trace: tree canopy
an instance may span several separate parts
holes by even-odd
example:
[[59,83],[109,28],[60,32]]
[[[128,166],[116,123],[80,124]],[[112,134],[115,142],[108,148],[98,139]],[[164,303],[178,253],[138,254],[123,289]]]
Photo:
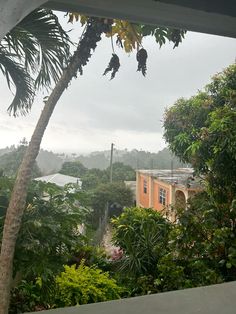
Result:
[[214,76],[211,83],[206,86],[205,89],[189,99],[181,99],[177,101],[175,105],[166,111],[164,122],[165,136],[170,148],[181,160],[192,164],[197,174],[204,177],[206,183],[210,191],[218,202],[231,204],[236,195],[236,131],[235,127],[236,119],[236,64],[233,64],[220,73]]
[[[4,175],[11,177],[16,177],[17,172],[20,165],[22,161],[25,151],[27,147],[21,144],[18,148],[0,156],[0,169]],[[36,160],[35,162],[32,171],[32,177],[38,177],[42,174],[38,166]]]

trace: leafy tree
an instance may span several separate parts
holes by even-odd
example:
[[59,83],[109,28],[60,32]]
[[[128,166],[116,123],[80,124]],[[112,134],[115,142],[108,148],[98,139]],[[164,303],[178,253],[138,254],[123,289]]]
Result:
[[236,113],[236,64],[233,64],[222,72],[213,77],[212,82],[206,86],[205,90],[197,95],[189,99],[181,99],[172,107],[166,112],[164,124],[165,132],[165,137],[170,146],[171,150],[184,161],[192,164],[197,174],[204,176],[208,189],[217,202],[231,204],[236,194],[236,144],[236,133],[235,129]]
[[92,198],[92,207],[96,210],[103,211],[107,204],[112,204],[116,203],[120,205],[123,209],[123,207],[132,205],[133,199],[132,192],[130,188],[126,187],[124,183],[108,183],[106,184],[101,184],[94,190]]
[[60,171],[61,174],[63,174],[75,177],[80,178],[86,173],[87,169],[81,162],[77,161],[75,162],[64,162]]
[[112,220],[112,224],[114,228],[114,243],[122,249],[124,253],[124,258],[121,265],[121,270],[129,273],[129,276],[132,275],[136,278],[145,275],[151,275],[153,276],[156,270],[155,267],[161,256],[165,255],[168,247],[168,235],[171,228],[170,223],[157,212],[152,209],[135,208],[126,208],[122,214],[117,218]]
[[[135,171],[134,170],[131,166],[127,165],[122,164],[124,163],[119,162],[115,162],[113,165],[113,175],[112,175],[114,183],[115,182],[133,181],[135,181],[136,177]],[[108,174],[110,171],[110,167],[108,167],[107,170]]]
[[15,145],[11,145],[9,148],[7,145],[7,147],[0,149],[0,156],[1,156],[7,153],[14,151],[16,149]]
[[[63,163],[60,173],[77,177],[80,177],[82,180],[82,188],[85,190],[91,190],[95,189],[100,184],[109,182],[110,178],[110,167],[104,170],[96,169],[97,168],[88,169],[79,161],[72,161]],[[135,180],[135,171],[131,167],[124,164],[120,162],[113,163],[113,182],[122,182],[131,180]]]
[[[236,246],[235,239],[236,235],[235,220],[236,210],[235,206],[236,194],[236,153],[235,149],[236,139],[235,127],[236,107],[236,66],[234,63],[222,72],[214,76],[211,83],[207,85],[203,91],[188,99],[180,99],[166,112],[164,124],[165,130],[165,137],[174,153],[184,161],[192,164],[197,175],[201,176],[206,188],[206,193],[198,195],[192,200],[187,211],[179,213],[179,223],[175,231],[174,242],[178,249],[177,253],[181,261],[187,260],[186,268],[191,269],[193,263],[200,263],[201,267],[215,272],[213,281],[217,282],[216,277],[225,280],[235,280],[236,272]],[[213,280],[206,273],[203,278]]]
[[226,281],[231,280],[235,280],[236,274],[236,218],[235,201],[229,210],[228,204],[224,204],[218,205],[211,196],[210,196],[205,192],[201,192],[191,199],[187,211],[183,210],[177,210],[178,222],[171,236],[173,239],[173,244],[175,248],[175,258],[179,259],[179,261],[186,261],[189,263],[199,262],[217,273],[219,278]]
[[88,169],[86,173],[82,178],[82,188],[87,191],[96,189],[97,188],[99,184],[108,182],[108,177],[106,172],[99,169],[98,169],[92,168],[94,169]]
[[[71,189],[71,185],[62,189],[53,184],[48,184],[40,182],[33,182],[30,186],[28,194],[26,208],[22,220],[22,224],[17,241],[14,259],[14,264],[13,268],[14,278],[12,285],[15,289],[12,292],[12,308],[13,314],[15,306],[19,307],[17,299],[20,298],[22,303],[28,304],[27,297],[22,290],[31,288],[24,284],[25,279],[37,293],[38,304],[46,304],[51,302],[54,279],[54,275],[58,274],[63,268],[63,264],[67,263],[80,249],[84,245],[88,242],[86,235],[79,232],[79,225],[86,223],[89,211],[83,207],[77,205],[79,196],[76,191]],[[4,217],[8,204],[11,191],[13,184],[12,180],[6,177],[2,177],[0,183],[0,206],[1,210],[0,221],[0,235],[3,230]],[[37,278],[41,279],[41,288],[37,287]],[[33,310],[32,306],[29,310]]]
[[[126,150],[128,149],[122,150],[114,150],[114,159],[116,162],[131,166],[134,169],[170,169],[173,162],[173,168],[186,167],[186,164],[180,161],[168,148],[165,148],[157,153],[151,153],[147,151],[138,150],[134,149],[130,151]],[[77,160],[81,161],[88,169],[93,168],[98,168],[103,170],[109,167],[110,151],[103,151],[101,152],[94,152],[86,156],[82,156],[77,157]]]
[[[216,250],[222,248],[222,241],[225,241],[229,234],[225,229],[218,231],[213,229],[216,225],[211,212],[211,206],[207,212],[203,202],[202,207],[195,215],[195,205],[191,205],[190,211],[178,211],[179,224],[174,224],[169,222],[157,212],[152,209],[138,208],[127,208],[122,215],[113,220],[114,234],[113,239],[115,244],[119,246],[123,252],[123,257],[114,262],[119,274],[118,281],[126,287],[126,295],[130,296],[146,294],[218,283],[223,280],[223,274],[227,267],[219,268],[222,263],[222,256],[216,259]],[[231,241],[231,254],[234,247],[234,238]],[[213,234],[215,234],[214,244],[211,243]]]
[[[9,152],[1,156],[0,157],[0,169],[2,169],[3,174],[7,176],[14,177],[16,176],[18,170],[23,158],[24,154],[26,150],[26,146],[22,145],[18,147],[18,148],[11,152]],[[34,177],[38,177],[42,174],[41,173],[36,161],[35,161],[32,172],[31,176]]]
[[[39,151],[42,138],[54,109],[60,97],[74,76],[76,76],[78,71],[82,76],[83,68],[87,63],[91,56],[91,52],[95,50],[98,41],[100,41],[103,33],[113,34],[112,28],[113,20],[97,18],[86,18],[83,22],[86,24],[85,29],[76,50],[70,60],[70,62],[64,69],[55,87],[46,101],[40,117],[20,167],[6,217],[0,256],[0,299],[5,300],[2,306],[3,312],[7,312],[12,270],[11,267],[13,260],[15,244],[21,223],[21,219],[25,205],[27,189],[30,179],[31,169]],[[136,47],[138,50],[137,55],[138,65],[138,70],[142,72],[144,76],[146,73],[146,67],[147,53],[143,48],[139,50],[139,47],[141,43],[139,34],[142,34],[142,29],[133,27],[131,22],[130,24],[132,31],[126,39],[118,30],[117,35],[118,43],[126,45],[124,40],[129,39],[131,49]],[[108,67],[105,72],[112,71],[112,78],[119,69],[119,59],[114,53]],[[176,31],[180,35],[171,37],[171,40],[175,42],[175,46],[179,45],[180,39],[184,36],[184,32]],[[23,102],[20,102],[19,108],[23,109],[22,103],[32,95],[27,85],[24,90],[28,90],[28,94],[23,97]],[[64,43],[64,37],[60,35],[56,38],[59,38],[59,42]],[[23,107],[26,112],[29,108],[28,103]],[[156,28],[155,34],[163,29]],[[49,77],[53,76],[50,67]],[[72,20],[74,15],[72,14]],[[168,36],[164,34],[168,39]],[[18,89],[20,92],[22,89]]]
[[7,207],[8,207],[10,195],[12,191],[13,185],[14,184],[13,180],[6,177],[2,174],[0,174],[0,218],[4,216],[6,212]]
[[[124,207],[133,205],[133,197],[132,192],[130,188],[126,187],[124,183],[108,183],[104,184],[99,184],[94,190],[81,193],[84,195],[82,201],[82,205],[92,208],[91,218],[91,222],[92,226],[96,229],[99,225],[101,218],[102,220],[105,216],[107,210],[110,217],[118,214],[122,211]],[[87,197],[84,196],[87,195]]]

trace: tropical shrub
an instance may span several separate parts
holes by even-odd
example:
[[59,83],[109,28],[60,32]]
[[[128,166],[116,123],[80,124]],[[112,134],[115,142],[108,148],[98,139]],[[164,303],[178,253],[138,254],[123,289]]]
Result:
[[184,211],[178,210],[177,214],[178,218],[178,223],[173,230],[171,236],[173,245],[172,250],[175,250],[175,257],[180,261],[187,261],[193,263],[199,261],[205,265],[204,267],[209,268],[215,271],[221,279],[227,281],[236,279],[236,201],[232,202],[230,207],[226,204],[221,204],[221,206],[214,201],[214,199],[205,192],[203,192],[196,195],[189,203],[188,210]]
[[57,306],[71,306],[90,303],[99,302],[117,299],[120,297],[121,289],[116,283],[114,279],[109,278],[109,274],[107,272],[103,272],[99,269],[94,266],[89,267],[84,265],[83,260],[77,269],[75,265],[70,266],[65,266],[65,270],[61,274],[56,277],[57,290],[56,297],[56,302]]
[[[118,271],[118,277],[119,283],[125,285],[126,289],[123,295],[128,296],[140,295],[199,286],[218,283],[224,281],[222,273],[228,269],[222,265],[223,255],[216,255],[217,249],[220,253],[222,246],[227,251],[228,245],[234,247],[234,239],[227,238],[228,232],[224,233],[224,238],[222,233],[225,228],[218,230],[217,225],[217,212],[213,212],[211,206],[205,204],[206,198],[204,193],[196,197],[189,206],[188,210],[178,211],[178,224],[173,224],[169,222],[157,212],[152,209],[138,208],[126,208],[120,217],[112,220],[114,231],[113,239],[115,244],[119,246],[123,251],[123,257],[114,262],[114,266]],[[202,207],[197,209],[195,205],[201,202]]]
[[120,268],[124,271],[128,271],[130,276],[138,277],[144,275],[154,275],[156,272],[156,266],[160,258],[168,252],[168,236],[171,229],[171,224],[156,211],[152,209],[140,208],[135,207],[133,208],[126,208],[122,214],[117,218],[112,220],[112,224],[114,229],[113,242],[123,250],[123,258],[121,261]]
[[[52,184],[48,184],[40,182],[32,182],[29,187],[26,206],[22,220],[22,224],[17,241],[14,258],[11,309],[13,314],[19,311],[34,310],[36,305],[45,306],[51,306],[53,303],[54,290],[55,286],[54,277],[63,270],[63,265],[69,262],[81,248],[88,244],[88,239],[85,233],[81,233],[80,226],[82,225],[86,226],[88,216],[90,211],[79,205],[79,195],[73,186],[68,185],[64,189]],[[13,185],[13,180],[6,177],[0,177],[0,237],[2,235],[6,210]]]

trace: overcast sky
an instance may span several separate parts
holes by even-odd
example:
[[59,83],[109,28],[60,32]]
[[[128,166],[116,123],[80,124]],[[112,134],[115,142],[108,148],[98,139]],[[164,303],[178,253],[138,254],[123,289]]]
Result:
[[[157,152],[165,146],[162,136],[162,124],[164,109],[174,104],[179,97],[190,97],[210,81],[210,77],[235,61],[236,54],[236,39],[189,32],[181,45],[173,50],[171,44],[167,44],[160,49],[151,37],[144,41],[144,46],[148,52],[148,69],[146,79],[137,71],[135,53],[128,55],[116,47],[116,53],[120,56],[121,67],[114,80],[110,81],[108,77],[102,76],[111,56],[111,47],[110,40],[105,38],[100,42],[91,60],[84,70],[84,75],[75,79],[59,101],[51,119],[42,143],[42,148],[59,152],[68,152],[85,153],[97,150],[108,150],[112,141],[118,149],[126,148],[131,149],[135,148]],[[1,85],[0,130],[0,148],[18,143],[24,136],[29,140],[42,108],[42,97],[46,95],[38,95],[31,112],[26,117],[9,117],[6,111],[13,97],[8,90],[5,80],[1,75],[0,80]],[[78,38],[79,26],[74,24],[71,34],[74,40]]]

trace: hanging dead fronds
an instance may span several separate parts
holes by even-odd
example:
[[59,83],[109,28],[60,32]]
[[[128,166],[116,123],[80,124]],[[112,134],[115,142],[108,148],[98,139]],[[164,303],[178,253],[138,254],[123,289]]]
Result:
[[119,69],[120,65],[119,57],[115,54],[113,53],[109,63],[103,74],[104,75],[105,75],[109,72],[112,71],[111,74],[111,81],[114,78]]
[[147,75],[146,74],[147,68],[146,63],[148,55],[147,56],[147,51],[143,48],[139,50],[138,51],[136,57],[136,58],[138,62],[138,66],[137,71],[142,71],[143,76]]

